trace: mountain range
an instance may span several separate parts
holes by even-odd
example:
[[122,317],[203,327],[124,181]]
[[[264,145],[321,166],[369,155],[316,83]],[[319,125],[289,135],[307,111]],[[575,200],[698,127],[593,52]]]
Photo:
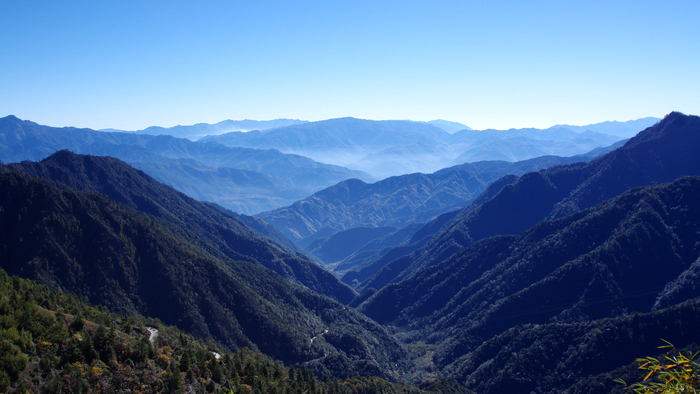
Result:
[[[584,161],[603,154],[616,146],[612,146],[589,154],[570,157],[546,156],[514,163],[499,161],[470,163],[451,167],[429,174],[411,174],[388,178],[369,185],[357,180],[349,180],[323,190],[290,206],[257,215],[275,226],[300,247],[317,258],[337,274],[342,275],[348,270],[358,270],[367,264],[383,250],[400,244],[412,238],[419,225],[447,211],[458,209],[469,204],[494,181],[508,174],[519,175],[555,165]],[[338,253],[337,242],[341,242],[346,253]],[[384,230],[369,231],[373,226]],[[377,238],[385,238],[382,242]]]
[[225,120],[214,124],[200,123],[186,126],[180,125],[172,127],[167,127],[153,126],[140,130],[134,131],[130,131],[115,129],[102,129],[98,131],[129,133],[151,135],[168,135],[180,138],[186,138],[192,140],[197,140],[205,136],[216,135],[234,131],[263,130],[304,123],[308,121],[292,119],[277,119],[266,121],[249,120]]
[[[533,329],[532,325],[548,325],[537,329],[561,332],[559,342],[565,342],[567,337],[584,335],[570,333],[571,325],[660,310],[700,296],[694,280],[700,261],[700,199],[700,177],[686,177],[669,184],[632,190],[592,208],[555,220],[542,222],[518,236],[495,236],[484,239],[456,253],[447,259],[417,272],[404,281],[384,287],[359,306],[359,310],[382,324],[398,327],[413,337],[428,338],[435,345],[433,361],[453,371],[459,381],[472,383],[466,387],[485,393],[501,392],[512,384],[507,373],[485,379],[474,379],[484,375],[483,364],[489,357],[495,357],[499,350],[486,342],[490,341],[503,342],[497,336],[522,335],[522,331]],[[687,329],[668,326],[663,338],[682,346],[694,339]],[[519,390],[542,388],[536,378],[523,376]],[[559,375],[556,388],[563,389],[577,381]],[[562,362],[573,355],[559,355],[557,350],[545,349]],[[612,345],[620,346],[630,340],[612,337]],[[575,329],[589,332],[598,328],[590,322],[587,327]],[[644,352],[653,351],[653,346],[643,345]],[[562,348],[556,341],[547,345]],[[637,349],[624,348],[627,354]],[[482,346],[492,346],[487,352]],[[511,329],[519,333],[505,333]],[[632,343],[640,339],[630,338]],[[492,374],[498,370],[489,368]]]
[[250,214],[288,205],[321,189],[349,178],[373,179],[366,174],[341,167],[319,163],[305,157],[283,154],[279,151],[228,147],[214,143],[200,143],[164,135],[156,136],[125,133],[109,133],[85,129],[49,127],[10,116],[0,119],[0,159],[4,162],[16,162],[24,160],[40,160],[61,149],[67,149],[76,153],[110,156],[122,159],[128,163],[147,172],[153,177],[178,189],[197,199],[214,202],[238,212]]
[[[307,368],[319,377],[373,376],[448,392],[513,393],[585,392],[604,393],[627,390],[613,380],[619,377],[631,383],[643,379],[634,360],[646,356],[661,357],[662,338],[687,351],[698,348],[700,254],[700,117],[673,112],[623,143],[578,157],[544,157],[521,162],[491,161],[454,166],[435,173],[398,176],[370,184],[355,180],[343,181],[289,207],[266,213],[268,220],[233,213],[215,204],[198,202],[117,159],[60,151],[35,162],[14,163],[0,166],[0,268],[121,313],[141,313],[179,327],[201,339],[214,341],[224,351],[247,347],[298,368]],[[135,140],[142,156],[178,152],[180,159],[203,161],[218,151],[232,153],[224,145],[176,139],[172,136],[118,136]],[[19,155],[24,147],[38,146],[29,138],[4,149]],[[311,260],[330,262],[342,281]],[[290,240],[284,235],[306,228],[309,234]],[[14,349],[29,349],[23,333]],[[0,375],[17,372],[0,361]],[[468,134],[488,141],[499,133]],[[84,129],[81,139],[95,138],[94,131]],[[222,154],[214,160],[235,160]],[[169,379],[176,375],[171,363]],[[4,300],[0,312],[9,310]]]
[[[58,150],[67,149],[79,153],[117,157],[197,199],[215,202],[240,213],[253,214],[289,205],[333,184],[352,178],[373,181],[395,175],[419,172],[430,173],[452,165],[485,160],[518,161],[545,155],[573,156],[611,145],[620,138],[592,131],[575,132],[564,128],[541,130],[536,129],[475,131],[455,122],[374,121],[349,118],[310,122],[282,119],[271,121],[224,121],[213,125],[201,124],[171,128],[152,127],[136,132],[98,132],[87,129],[47,127],[9,116],[0,120],[0,160],[7,162],[26,160],[40,160]],[[599,130],[613,130],[653,121],[653,117],[636,121],[624,122]],[[192,137],[195,133],[213,133],[195,142],[174,136]],[[260,130],[230,132],[218,135],[225,130],[255,128]]]
[[634,121],[583,126],[574,131],[564,126],[546,129],[476,130],[465,128],[459,131],[447,128],[441,122],[375,121],[352,118],[340,118],[283,127],[263,131],[227,133],[203,138],[202,141],[216,141],[228,146],[271,149],[306,156],[318,161],[342,166],[363,171],[379,179],[415,172],[430,173],[452,165],[485,160],[519,161],[546,155],[571,156],[585,153],[599,147],[609,146],[623,138],[611,133],[628,134],[628,130],[633,128],[638,131],[657,122],[657,118],[647,118]]

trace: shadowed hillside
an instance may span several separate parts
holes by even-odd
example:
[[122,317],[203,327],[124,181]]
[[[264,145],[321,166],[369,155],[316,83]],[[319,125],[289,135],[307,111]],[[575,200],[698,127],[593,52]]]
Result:
[[[249,262],[221,257],[186,239],[178,233],[187,234],[185,229],[176,231],[156,215],[144,214],[110,200],[103,194],[80,192],[3,168],[0,175],[0,243],[2,266],[8,273],[38,280],[56,289],[72,292],[94,304],[101,304],[122,313],[137,312],[159,318],[167,324],[176,325],[200,338],[212,337],[231,350],[246,346],[288,363],[306,362],[321,375],[345,376],[349,373],[390,376],[394,372],[389,364],[401,358],[405,352],[380,326],[358,313],[333,300],[291,283],[272,271]],[[164,208],[145,195],[145,202],[156,212]],[[254,256],[265,256],[265,251],[252,248],[246,252]],[[312,344],[309,340],[327,329],[328,333]],[[168,212],[161,216],[185,214],[187,212]]]
[[[561,363],[575,364],[578,379],[565,378],[566,373],[557,374],[554,365],[546,367],[548,376],[557,376],[559,389],[575,383],[583,376],[594,375],[632,363],[641,351],[648,352],[659,344],[659,337],[678,341],[677,345],[683,346],[697,339],[686,330],[695,324],[697,303],[667,321],[657,315],[647,322],[648,328],[630,326],[630,319],[623,316],[655,311],[700,297],[696,281],[700,248],[700,177],[684,177],[672,183],[632,190],[596,206],[566,217],[541,223],[517,236],[496,236],[483,239],[440,263],[420,271],[404,281],[386,286],[368,298],[358,309],[379,322],[397,327],[401,337],[425,340],[435,345],[433,360],[435,364],[445,366],[459,380],[468,382],[467,387],[482,392],[501,392],[512,385],[496,368],[479,368],[489,357],[499,357],[492,361],[515,371],[528,371],[528,362],[505,361],[498,349],[506,341],[511,352],[522,352],[534,345],[535,358],[550,354]],[[599,328],[611,326],[607,318],[620,318],[628,327],[603,336],[616,347],[598,348],[598,358],[606,360],[606,364],[567,359],[557,353],[567,348],[571,358],[575,354],[571,347],[600,333]],[[523,375],[523,382],[540,388],[544,383]],[[516,392],[530,392],[523,386]],[[647,328],[654,336],[644,335]],[[538,358],[543,363],[554,362]],[[545,347],[538,350],[537,342]]]
[[[73,154],[63,150],[40,162],[24,162],[7,166],[29,175],[54,180],[78,190],[103,193],[113,200],[150,215],[175,234],[200,247],[216,257],[250,261],[273,270],[285,278],[343,302],[350,302],[354,293],[328,272],[293,250],[294,246],[273,228],[260,219],[238,215],[234,216],[212,206],[194,200],[168,186],[159,183],[141,171],[132,168],[117,159]],[[259,232],[242,223],[241,218],[256,226]],[[265,231],[270,237],[263,236],[259,233]]]

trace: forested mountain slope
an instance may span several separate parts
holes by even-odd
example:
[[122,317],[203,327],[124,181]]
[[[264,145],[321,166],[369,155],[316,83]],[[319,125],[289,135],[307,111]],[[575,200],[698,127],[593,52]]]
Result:
[[566,164],[586,160],[583,156],[566,157],[546,156],[514,163],[500,161],[469,163],[444,169],[431,174],[411,174],[392,177],[370,184],[354,179],[348,180],[327,188],[289,206],[257,215],[275,226],[288,237],[301,245],[309,243],[303,239],[312,237],[319,232],[327,236],[340,231],[362,226],[387,226],[402,227],[414,222],[424,222],[445,211],[466,205],[480,194],[492,182],[507,174],[522,174],[559,164]]
[[[562,380],[557,384],[573,384],[583,376],[596,375],[631,363],[644,352],[659,344],[659,336],[683,346],[696,339],[685,329],[697,324],[696,304],[665,323],[654,322],[654,337],[649,337],[625,317],[628,332],[616,328],[616,335],[600,334],[600,327],[611,326],[604,319],[651,312],[700,297],[697,281],[700,258],[700,177],[683,177],[669,184],[633,189],[596,206],[556,220],[542,222],[519,235],[495,236],[483,239],[436,265],[423,269],[404,281],[386,286],[361,304],[358,309],[381,323],[396,326],[402,337],[436,344],[433,362],[445,367],[471,389],[493,386],[481,392],[496,392],[512,385],[495,365],[509,365],[511,370],[528,371],[528,361],[505,361],[506,353],[500,353],[499,346],[508,346],[509,352],[534,351],[537,358],[569,348],[570,357],[576,357],[571,347],[593,335],[604,335],[616,347],[598,348],[605,366],[555,356],[558,362],[575,366],[577,379],[563,378],[571,369],[556,371],[553,365],[548,370]],[[523,374],[520,379],[532,385],[545,384]],[[485,367],[483,363],[492,356],[494,365]],[[526,350],[539,342],[543,348]],[[552,343],[546,338],[559,338]],[[616,360],[610,365],[608,358]]]
[[306,366],[285,366],[259,353],[244,349],[230,354],[212,340],[200,341],[172,326],[163,325],[159,320],[136,314],[126,316],[114,313],[103,307],[90,307],[74,295],[52,291],[45,286],[17,277],[8,277],[4,270],[0,269],[0,316],[3,326],[0,336],[3,356],[0,360],[0,391],[38,394],[64,392],[98,393],[112,391],[162,393],[186,392],[213,393],[248,392],[286,392],[363,393],[372,392],[395,393],[431,393],[448,386],[455,393],[466,392],[453,381],[427,385],[424,390],[398,383],[392,383],[377,377],[356,377],[340,380],[321,379],[314,376]]
[[489,184],[481,194],[463,209],[456,209],[436,216],[425,223],[415,223],[398,230],[386,240],[378,239],[361,247],[355,252],[333,266],[334,272],[341,274],[344,282],[360,288],[360,283],[377,273],[382,267],[398,258],[409,254],[423,246],[444,226],[457,217],[463,217],[493,197],[505,186],[515,182],[518,178],[515,174],[521,175],[527,172],[561,164],[584,162],[600,156],[624,144],[618,143],[609,147],[597,149],[586,154],[569,157],[546,156],[514,163],[498,161],[490,161],[464,164],[439,171],[438,173],[450,171],[456,169],[487,175],[492,174],[508,174]]
[[400,281],[421,269],[437,263],[476,241],[491,236],[503,234],[518,234],[545,219],[555,218],[590,207],[634,187],[668,182],[685,175],[700,175],[700,155],[695,154],[700,150],[700,118],[675,112],[668,115],[656,125],[641,132],[622,147],[589,162],[559,166],[525,174],[516,182],[505,187],[491,199],[476,207],[467,207],[464,215],[458,215],[420,248],[389,263],[376,274],[361,285],[360,289],[374,288],[378,289],[389,283]]
[[667,340],[686,354],[692,355],[700,348],[695,328],[700,324],[700,301],[695,299],[685,303],[653,312],[635,314],[613,318],[564,324],[560,323],[532,324],[515,327],[487,341],[446,369],[447,374],[458,378],[461,383],[478,393],[488,394],[546,392],[599,394],[620,393],[630,393],[629,388],[614,380],[621,378],[629,384],[642,381],[646,373],[638,369],[640,363],[635,359],[650,356],[663,360],[674,355],[658,347],[666,344],[661,339]]
[[[72,292],[94,304],[101,304],[123,313],[136,311],[175,325],[201,338],[212,337],[230,349],[246,346],[263,352],[286,363],[304,362],[322,375],[343,376],[349,374],[392,376],[397,371],[391,365],[404,355],[404,351],[380,326],[358,313],[329,298],[291,283],[272,271],[249,262],[220,257],[185,239],[156,217],[139,212],[110,200],[103,194],[80,192],[3,168],[0,177],[0,245],[2,266],[8,273],[38,280],[56,289]],[[147,197],[143,197],[155,210],[163,209]],[[252,248],[248,253],[254,256],[259,252]],[[327,333],[310,342],[327,328]]]
[[346,303],[352,299],[353,291],[341,283],[331,274],[301,254],[293,251],[294,246],[273,228],[260,219],[249,217],[246,220],[271,236],[263,236],[239,220],[242,216],[234,216],[214,207],[195,200],[153,179],[141,171],[134,169],[118,159],[75,154],[67,151],[61,151],[39,162],[24,162],[7,166],[33,176],[54,180],[78,190],[103,193],[113,200],[150,215],[175,234],[200,247],[215,257],[249,261],[271,269],[287,279]]
[[[490,185],[471,203],[463,209],[453,210],[440,215],[423,224],[416,224],[404,240],[374,251],[364,251],[362,247],[357,253],[346,258],[339,266],[352,264],[352,268],[343,274],[342,281],[356,288],[361,288],[360,285],[381,270],[384,266],[421,248],[428,242],[449,223],[459,217],[464,216],[497,194],[503,187],[517,181],[518,176],[510,174],[500,178]],[[406,225],[405,229],[410,228]]]

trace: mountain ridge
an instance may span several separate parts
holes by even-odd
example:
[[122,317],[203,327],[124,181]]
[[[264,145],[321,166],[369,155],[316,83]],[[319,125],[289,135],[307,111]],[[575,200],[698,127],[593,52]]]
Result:
[[[700,146],[700,118],[672,112],[656,125],[641,132],[622,147],[589,162],[557,166],[524,175],[514,183],[506,186],[495,196],[464,215],[455,219],[423,246],[410,254],[389,263],[359,287],[361,291],[370,287],[380,288],[387,284],[407,277],[422,267],[426,267],[452,254],[480,239],[498,234],[517,234],[545,219],[552,219],[590,207],[606,199],[611,198],[632,187],[671,181],[681,176],[700,174],[700,160],[694,153]],[[652,139],[654,143],[643,142]]]
[[[597,127],[573,130],[561,127],[545,129],[473,130],[466,128],[451,133],[425,122],[401,121],[372,121],[346,117],[290,126],[261,132],[245,133],[237,132],[204,138],[230,146],[261,148],[276,148],[283,152],[301,154],[319,161],[349,167],[367,172],[378,178],[405,174],[413,172],[430,173],[449,165],[482,160],[523,160],[544,155],[571,156],[587,152],[599,147],[611,145],[624,137],[599,132],[620,127],[641,129],[654,123],[657,119],[649,118]],[[408,158],[401,158],[396,152],[411,152],[412,156]]]
[[308,122],[303,120],[293,119],[277,119],[264,121],[244,119],[246,120],[232,120],[228,119],[223,121],[212,124],[206,123],[198,123],[191,125],[179,125],[171,127],[151,126],[144,129],[132,131],[115,129],[101,129],[97,131],[110,132],[119,132],[136,134],[159,135],[169,135],[181,138],[186,138],[192,140],[196,140],[209,135],[217,135],[233,131],[240,131],[263,130]]
[[[273,237],[269,238],[251,229],[236,217],[197,201],[169,187],[159,183],[144,173],[133,169],[125,163],[113,158],[81,155],[77,155],[67,151],[60,151],[40,162],[25,162],[7,165],[9,169],[20,171],[28,175],[57,181],[71,188],[84,191],[104,193],[110,199],[162,220],[164,225],[172,231],[187,240],[206,249],[215,256],[254,262],[271,269],[287,279],[301,284],[343,302],[349,302],[353,294],[342,286],[328,273],[300,254],[274,229],[259,222],[261,229]],[[256,220],[248,217],[249,222]]]

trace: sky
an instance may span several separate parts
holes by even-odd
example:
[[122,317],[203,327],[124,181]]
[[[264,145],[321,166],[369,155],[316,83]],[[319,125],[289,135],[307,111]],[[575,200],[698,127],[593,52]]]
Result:
[[363,1],[140,1],[0,1],[0,116],[12,115],[46,125],[136,130],[155,125],[166,127],[233,120],[290,118],[314,121],[349,116],[366,119],[451,120],[475,129],[544,128],[557,124],[583,125],[607,121],[625,121],[649,116],[662,117],[673,110],[700,116],[700,1],[594,1],[468,1]]

